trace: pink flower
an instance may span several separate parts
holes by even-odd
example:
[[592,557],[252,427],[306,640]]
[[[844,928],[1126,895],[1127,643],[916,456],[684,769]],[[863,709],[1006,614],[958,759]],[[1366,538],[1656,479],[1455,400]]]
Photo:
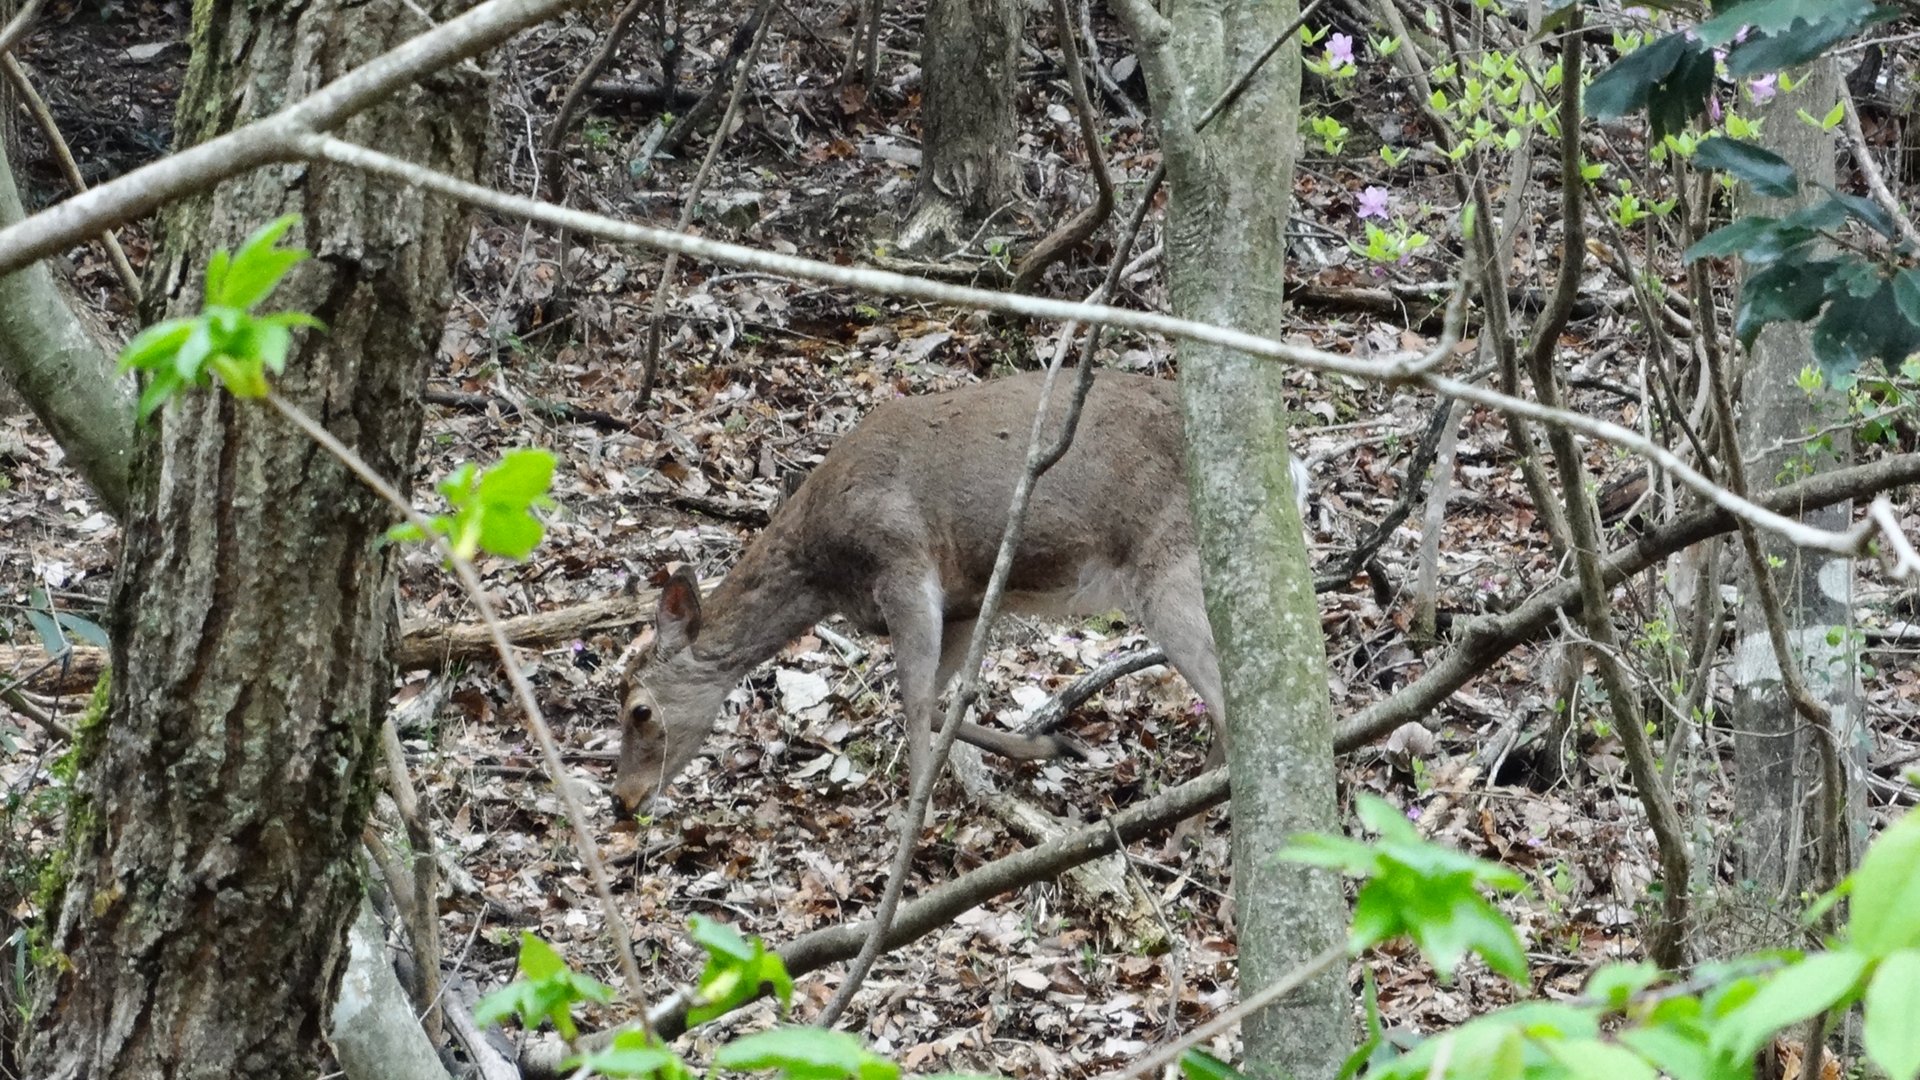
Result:
[[1381,186],[1369,186],[1360,193],[1356,209],[1356,216],[1363,220],[1373,218],[1384,220],[1388,219],[1388,209],[1389,191]]
[[1722,109],[1716,94],[1709,96],[1707,103],[1707,109],[1711,123],[1719,123],[1722,118]]
[[1337,67],[1353,63],[1354,58],[1353,49],[1353,39],[1351,35],[1335,33],[1330,38],[1327,50],[1327,59],[1330,64]]
[[1764,104],[1778,94],[1778,77],[1777,73],[1748,81],[1748,87],[1752,100],[1757,104]]

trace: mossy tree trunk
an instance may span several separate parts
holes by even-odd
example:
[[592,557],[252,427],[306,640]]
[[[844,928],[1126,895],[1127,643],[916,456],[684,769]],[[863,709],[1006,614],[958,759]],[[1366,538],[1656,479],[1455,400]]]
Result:
[[[1179,353],[1192,503],[1210,619],[1221,659],[1231,738],[1233,871],[1242,995],[1271,983],[1345,937],[1346,913],[1338,879],[1328,872],[1273,860],[1273,854],[1300,831],[1338,832],[1331,709],[1317,603],[1289,474],[1283,365],[1219,348],[1185,343]],[[1294,1],[1224,0],[1175,5],[1163,16],[1146,0],[1126,0],[1117,7],[1139,50],[1159,121],[1170,186],[1167,246],[1172,307],[1180,316],[1256,333],[1280,336],[1286,224],[1297,148],[1299,73],[1297,52],[1285,46],[1234,106],[1198,132],[1199,118],[1298,14]],[[1350,1005],[1340,964],[1248,1020],[1245,1071],[1253,1077],[1332,1078],[1350,1049]]]
[[[321,1070],[328,1011],[343,963],[343,936],[361,892],[356,858],[373,795],[395,620],[391,554],[378,542],[393,513],[266,407],[205,391],[178,399],[138,436],[113,617],[114,683],[106,721],[85,734],[69,830],[70,879],[50,939],[61,973],[37,1017],[29,1073],[39,1077],[311,1077]],[[450,273],[468,230],[458,207],[340,169],[290,165],[264,169],[164,214],[150,289],[159,315],[195,311],[207,256],[288,210],[305,215],[299,237],[317,256],[296,270],[271,303],[316,313],[330,329],[306,333],[278,387],[387,476],[406,484],[421,426],[419,393],[450,302]],[[318,0],[296,6],[203,0],[194,9],[193,54],[177,118],[183,146],[273,111],[424,28],[412,5]],[[446,74],[347,124],[344,135],[459,175],[477,175],[487,115],[483,81],[472,70]],[[435,18],[451,17],[459,4],[428,3]]]

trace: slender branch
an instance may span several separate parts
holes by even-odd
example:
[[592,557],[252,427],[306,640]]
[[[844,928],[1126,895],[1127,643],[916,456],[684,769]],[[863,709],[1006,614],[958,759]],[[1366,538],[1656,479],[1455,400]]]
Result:
[[1188,1050],[1228,1030],[1247,1017],[1304,985],[1346,956],[1346,946],[1343,942],[1328,947],[1274,982],[1264,987],[1199,1027],[1164,1046],[1135,1063],[1101,1078],[1107,1080],[1150,1076],[1165,1066],[1174,1063]]
[[489,0],[371,60],[278,113],[157,161],[53,206],[0,232],[0,275],[7,274],[109,228],[124,224],[185,196],[211,189],[220,181],[269,163],[296,160],[303,156],[296,135],[328,130],[418,79],[490,49],[520,31],[565,10],[579,0]]
[[[738,66],[726,107],[707,152],[689,187],[676,228],[679,233],[688,233],[701,194],[726,138],[753,70],[755,59],[771,23],[772,0],[761,0],[750,18],[752,37]],[[680,256],[678,252],[668,252],[653,296],[641,381],[633,411],[642,413],[649,403],[657,374],[666,304],[674,282]]]
[[1114,187],[1100,141],[1098,122],[1089,97],[1066,0],[1052,0],[1066,78],[1074,104],[1083,144],[1096,187],[1096,199],[1050,233],[1021,260],[1009,289],[1015,292],[1027,292],[1046,269],[1093,234],[1111,213],[1114,203]]
[[0,54],[10,55],[13,48],[30,28],[40,9],[44,5],[44,0],[28,0],[0,32]]
[[[74,194],[84,193],[88,188],[69,147],[45,101],[32,84],[25,70],[11,53],[0,53],[0,68],[27,105],[44,135]],[[111,264],[122,285],[136,306],[140,303],[143,294],[141,284],[122,247],[109,228],[100,232],[97,237],[107,252]]]
[[585,813],[567,777],[564,762],[530,685],[471,563],[457,555],[441,534],[399,491],[333,434],[280,394],[270,392],[265,399],[277,412],[312,439],[430,539],[437,554],[453,567],[457,578],[488,629],[522,712],[527,727],[541,750],[542,757],[572,827],[581,857],[600,901],[609,937],[634,1002],[641,1003],[643,984],[631,946],[631,936],[613,898],[611,885]]
[[[594,81],[612,59],[629,28],[647,0],[632,0],[618,12],[609,28],[600,48],[581,70],[569,87],[542,142],[540,152],[545,160],[548,191],[559,191],[559,149],[581,100]],[[672,86],[666,86],[665,90],[671,92]]]
[[1902,238],[1907,244],[1920,247],[1920,233],[1900,200],[1893,195],[1867,142],[1854,99],[1851,91],[1843,81],[1839,88],[1846,130],[1852,155],[1874,200],[1893,220]]

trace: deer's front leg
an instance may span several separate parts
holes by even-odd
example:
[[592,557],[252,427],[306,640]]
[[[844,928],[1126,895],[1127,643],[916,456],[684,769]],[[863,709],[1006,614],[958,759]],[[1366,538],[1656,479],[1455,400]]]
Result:
[[930,739],[939,690],[944,598],[935,575],[930,571],[891,575],[879,584],[876,598],[893,646],[909,750],[910,776],[916,784],[930,767]]

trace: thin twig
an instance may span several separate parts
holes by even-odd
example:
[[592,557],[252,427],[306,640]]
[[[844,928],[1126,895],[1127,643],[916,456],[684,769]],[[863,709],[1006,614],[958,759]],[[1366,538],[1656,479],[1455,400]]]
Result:
[[[682,234],[688,231],[701,194],[726,138],[752,72],[755,59],[772,21],[769,16],[773,0],[761,0],[750,19],[753,26],[753,35],[738,66],[725,110],[706,154],[690,185],[675,229]],[[657,374],[665,309],[680,257],[677,252],[669,252],[662,268],[660,280],[654,291],[640,388],[632,412],[642,413],[648,406]]]
[[[19,94],[36,120],[74,194],[84,193],[88,188],[68,145],[46,103],[29,79],[23,67],[10,52],[0,53],[0,68]],[[109,261],[136,307],[144,297],[141,284],[124,251],[111,229],[105,229],[97,235],[107,253]]]
[[0,29],[0,54],[10,55],[13,48],[28,30],[43,4],[45,0],[27,0],[12,20],[8,22],[4,29]]
[[1899,199],[1892,194],[1867,141],[1851,91],[1843,81],[1839,89],[1846,131],[1854,160],[1874,200],[1892,219],[1903,240],[1910,245],[1920,248],[1920,233]]
[[[297,406],[271,391],[265,399],[276,411],[306,434],[429,538],[437,554],[450,565],[489,632],[523,714],[524,722],[541,750],[542,757],[575,834],[582,863],[586,866],[601,904],[609,935],[634,1004],[640,1005],[644,985],[631,947],[631,936],[613,898],[611,885],[584,812],[569,782],[561,755],[528,681],[471,563],[457,556],[443,536],[397,490],[353,451]],[[645,1017],[645,1008],[640,1006],[638,1014]]]
[[1132,1065],[1107,1075],[1100,1080],[1122,1080],[1126,1078],[1148,1076],[1167,1065],[1174,1063],[1190,1049],[1230,1029],[1242,1020],[1304,985],[1346,956],[1346,945],[1342,942],[1325,949],[1274,982],[1260,989],[1214,1018],[1177,1040],[1158,1049]]
[[[559,149],[581,100],[598,76],[611,60],[646,0],[631,0],[616,16],[609,28],[600,48],[589,60],[569,87],[542,142],[541,155],[546,161],[547,191],[557,191],[560,173]],[[672,86],[664,87],[670,95]]]

